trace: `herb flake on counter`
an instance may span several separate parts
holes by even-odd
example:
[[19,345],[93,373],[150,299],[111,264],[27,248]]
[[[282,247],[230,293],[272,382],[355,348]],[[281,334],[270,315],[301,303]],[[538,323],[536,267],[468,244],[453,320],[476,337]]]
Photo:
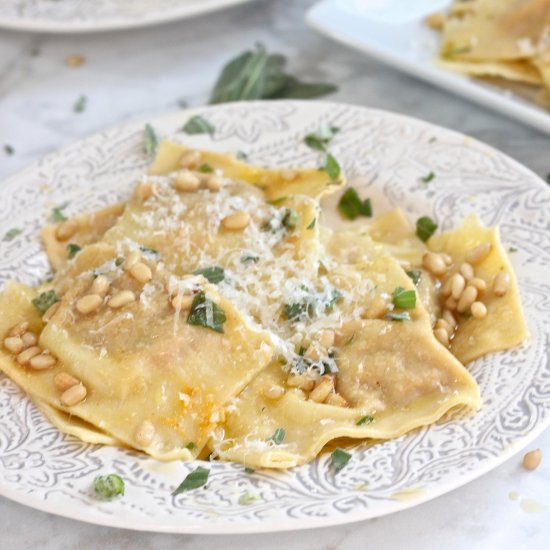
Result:
[[421,279],[422,273],[420,270],[409,270],[411,271],[406,271],[407,276],[412,280],[416,287],[419,283]]
[[370,415],[364,415],[356,421],[356,425],[359,426],[372,423],[373,421],[374,423],[374,416]]
[[334,156],[330,153],[326,155],[325,163],[322,168],[322,170],[326,171],[332,182],[335,182],[340,176],[341,172],[341,168],[338,162]]
[[172,496],[175,496],[181,493],[199,488],[203,486],[207,483],[209,475],[210,470],[200,466],[188,474],[178,487],[172,492]]
[[195,115],[188,120],[182,128],[182,131],[190,135],[203,134],[208,134],[212,135],[215,130],[214,126],[212,125],[200,115]]
[[401,309],[414,309],[416,306],[416,292],[413,290],[407,290],[402,287],[397,287],[393,293],[392,302],[395,307]]
[[55,223],[59,223],[67,220],[67,218],[63,213],[62,211],[68,206],[68,203],[65,203],[61,205],[52,209],[50,217],[51,221]]
[[508,252],[510,253],[514,253],[518,251],[518,249],[514,247],[510,246],[512,247],[509,247]]
[[14,239],[17,236],[22,233],[22,230],[18,228],[12,228],[5,233],[3,240],[6,241],[10,241]]
[[304,139],[305,144],[312,149],[323,152],[327,152],[327,146],[332,140],[339,131],[339,128],[331,126],[332,127],[328,127],[322,128],[317,132],[306,135]]
[[345,467],[351,459],[352,455],[346,451],[340,448],[336,448],[331,455],[331,463],[332,467],[334,467],[336,471],[339,471]]
[[43,314],[55,303],[59,302],[60,300],[55,291],[56,290],[49,290],[42,293],[31,301],[32,305],[42,314]]
[[94,493],[104,499],[111,499],[120,495],[124,495],[125,489],[124,481],[118,474],[109,474],[107,475],[103,475],[97,476],[94,480],[93,485]]
[[268,440],[269,441],[273,441],[276,445],[280,445],[284,440],[286,433],[285,429],[283,428],[277,428],[273,434]]
[[5,144],[3,148],[5,153],[7,156],[11,156],[13,155],[15,151],[13,147],[9,144]]
[[195,326],[199,326],[213,330],[220,333],[224,333],[223,325],[226,320],[226,315],[222,308],[208,298],[204,292],[199,292],[194,298],[187,319],[187,324]]
[[156,133],[153,127],[148,123],[144,126],[144,150],[147,156],[153,156],[157,151],[159,144],[158,138]]
[[198,269],[193,272],[194,275],[201,275],[205,277],[210,283],[217,284],[223,281],[225,277],[225,272],[223,268],[218,266],[211,266],[204,268]]
[[431,218],[427,216],[423,216],[417,220],[416,225],[416,234],[424,243],[434,234],[438,227],[438,226]]
[[238,502],[241,505],[248,505],[253,503],[259,500],[259,496],[254,494],[250,492],[246,492],[239,497]]
[[72,259],[82,248],[78,244],[74,243],[70,243],[67,245],[67,249],[68,255],[67,254],[68,259]]
[[426,184],[432,181],[435,177],[435,173],[432,171],[429,172],[429,173],[419,179]]
[[409,312],[403,312],[399,313],[395,312],[390,312],[386,314],[385,313],[385,317],[391,320],[400,322],[405,321],[409,321],[411,320]]
[[361,216],[368,217],[372,217],[372,206],[369,198],[362,200],[359,196],[355,188],[349,187],[342,195],[338,204],[338,210],[342,216],[350,220],[354,220]]
[[85,95],[81,95],[74,104],[73,107],[73,111],[76,113],[82,113],[86,109],[87,103],[87,98]]
[[248,159],[248,155],[244,152],[240,150],[238,150],[235,155],[235,156],[238,160],[242,160],[245,161]]
[[249,467],[245,467],[244,470],[245,473],[249,474],[253,474],[255,471],[255,469]]

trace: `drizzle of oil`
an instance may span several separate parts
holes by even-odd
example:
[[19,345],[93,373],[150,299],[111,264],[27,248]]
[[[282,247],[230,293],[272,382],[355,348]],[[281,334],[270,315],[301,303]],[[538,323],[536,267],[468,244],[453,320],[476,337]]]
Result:
[[543,504],[533,499],[522,499],[520,503],[520,507],[527,513],[539,513],[544,512],[549,510],[549,508]]
[[396,500],[408,500],[418,498],[422,496],[425,492],[424,488],[410,487],[399,491],[392,493],[391,497]]
[[508,494],[510,501],[516,501],[519,499],[520,495],[518,492],[514,491],[513,491]]

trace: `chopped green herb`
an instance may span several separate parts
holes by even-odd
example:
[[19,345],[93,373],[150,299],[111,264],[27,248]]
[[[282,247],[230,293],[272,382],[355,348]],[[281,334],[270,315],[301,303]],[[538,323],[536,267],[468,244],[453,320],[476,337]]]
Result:
[[238,160],[242,160],[245,161],[248,159],[248,155],[244,152],[240,150],[236,152],[236,155],[235,155]]
[[195,296],[191,306],[190,312],[187,318],[187,324],[205,327],[220,333],[224,333],[223,324],[226,320],[226,316],[222,308],[206,296],[204,292],[200,292]]
[[361,200],[355,188],[349,187],[342,195],[338,204],[338,209],[342,216],[348,219],[353,220],[360,216],[368,217],[372,217],[372,206],[369,198]]
[[62,210],[66,208],[68,205],[68,203],[65,203],[61,205],[53,208],[51,214],[50,218],[52,222],[59,223],[64,221],[68,218],[63,214]]
[[284,196],[268,201],[268,203],[274,206],[280,205],[281,204],[286,201],[288,197]]
[[331,464],[338,472],[345,467],[351,459],[352,455],[344,450],[340,448],[336,448],[331,455]]
[[325,302],[325,311],[329,311],[333,309],[334,304],[341,300],[343,297],[342,293],[337,289],[335,288],[330,291],[330,294],[328,298]]
[[22,230],[18,228],[12,228],[5,233],[3,240],[6,241],[10,241],[14,239],[17,236],[22,233]]
[[73,243],[69,243],[67,246],[68,255],[68,259],[72,259],[82,248],[77,244]]
[[316,218],[313,218],[311,222],[307,227],[308,230],[310,230],[314,229],[316,222]]
[[407,290],[402,287],[397,287],[394,291],[393,295],[392,302],[396,308],[405,309],[414,309],[416,306],[416,292],[413,290]]
[[157,152],[159,144],[158,138],[156,133],[153,127],[148,123],[144,126],[144,150],[147,156],[153,156]]
[[318,132],[306,135],[304,139],[305,144],[312,149],[317,150],[322,152],[326,152],[328,143],[331,141],[339,130],[339,128],[335,127],[328,127],[320,129]]
[[416,286],[419,284],[421,277],[421,271],[419,270],[409,270],[411,271],[406,271],[406,273]]
[[189,442],[186,446],[185,448],[189,450],[193,450],[196,449],[196,444],[193,442]]
[[294,209],[287,208],[284,216],[282,220],[282,225],[289,229],[295,229],[300,220],[300,216]]
[[416,225],[416,234],[424,243],[434,234],[438,227],[438,226],[431,218],[427,216],[423,216],[417,220]]
[[5,144],[4,147],[4,151],[7,156],[10,156],[14,154],[14,150],[13,146],[9,145],[10,144]]
[[298,302],[290,304],[285,304],[283,308],[283,312],[285,317],[289,320],[296,320],[306,314],[311,315],[313,310],[313,306],[306,301],[302,302]]
[[374,417],[371,415],[366,415],[361,417],[356,421],[356,425],[359,426],[372,423],[374,421]]
[[209,122],[199,115],[194,115],[196,116],[191,117],[182,128],[182,131],[190,135],[201,134],[208,134],[212,135],[214,133],[215,129]]
[[73,107],[73,111],[77,113],[81,113],[85,110],[87,103],[87,98],[85,95],[81,95],[78,99],[74,104]]
[[248,492],[246,492],[239,497],[238,502],[241,505],[247,505],[251,504],[256,501],[260,499],[259,498],[258,496],[252,493]]
[[386,319],[387,318],[394,321],[410,321],[410,316],[409,312],[403,312],[399,313],[395,312],[390,312],[385,315]]
[[55,303],[61,301],[54,290],[48,290],[50,291],[43,292],[37,297],[32,300],[33,305],[42,315]]
[[146,256],[149,256],[156,259],[160,257],[160,253],[158,250],[151,248],[143,246],[138,247],[142,253],[143,252]]
[[124,262],[124,258],[122,257],[117,257],[115,260],[115,266],[119,267]]
[[420,178],[423,183],[428,183],[432,181],[435,177],[435,173],[432,171],[429,172],[429,173],[421,178]]
[[93,484],[93,489],[97,495],[105,499],[111,499],[120,495],[124,495],[125,487],[124,481],[118,474],[109,474],[107,475],[100,475],[95,478]]
[[224,269],[218,266],[209,267],[198,269],[193,272],[196,275],[202,275],[211,283],[217,284],[224,280],[225,276],[225,272]]
[[508,252],[510,253],[514,253],[518,251],[518,249],[514,247],[509,247]]
[[246,255],[241,257],[241,262],[244,263],[257,263],[259,260],[259,256],[253,255]]
[[276,445],[280,445],[283,441],[285,437],[286,433],[285,429],[281,428],[277,428],[273,434],[268,440],[269,441],[273,441]]
[[255,471],[254,469],[249,467],[245,467],[244,469],[245,473],[249,474],[253,474]]
[[212,173],[214,172],[214,168],[210,165],[206,163],[203,163],[198,169],[199,172],[204,173]]
[[178,487],[172,492],[172,496],[175,496],[181,493],[199,488],[203,486],[207,483],[209,475],[210,470],[199,466],[194,470],[188,474]]
[[326,171],[328,175],[333,182],[339,179],[341,171],[340,165],[333,155],[329,153],[326,157],[324,167],[323,165],[322,170]]

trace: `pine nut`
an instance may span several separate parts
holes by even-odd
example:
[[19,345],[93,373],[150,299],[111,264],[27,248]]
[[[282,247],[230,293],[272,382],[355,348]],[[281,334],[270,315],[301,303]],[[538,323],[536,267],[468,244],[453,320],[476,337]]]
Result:
[[445,302],[445,307],[449,310],[455,310],[457,306],[457,302],[453,297],[449,297]]
[[447,333],[449,338],[451,337],[454,332],[454,327],[448,322],[445,319],[441,318],[437,320],[435,325],[435,329],[440,329],[440,328],[444,329]]
[[87,390],[85,386],[80,382],[77,384],[72,386],[63,392],[60,399],[62,404],[66,406],[73,406],[83,401],[87,394]]
[[469,282],[469,284],[477,288],[480,292],[484,291],[487,287],[487,283],[482,279],[478,277],[473,277]]
[[462,313],[466,311],[472,304],[476,300],[478,293],[477,289],[474,286],[468,285],[463,292],[458,302],[457,307],[458,312]]
[[482,319],[486,317],[487,313],[487,307],[483,303],[479,301],[474,301],[476,302],[473,302],[470,308],[472,316],[477,319]]
[[197,167],[201,161],[201,152],[194,150],[184,151],[180,157],[179,162],[179,166],[182,168],[192,169]]
[[387,304],[385,300],[380,296],[376,296],[368,307],[366,311],[363,315],[366,319],[378,319],[382,317],[387,311]]
[[457,325],[455,317],[449,309],[445,309],[442,314],[442,319],[444,319],[448,324],[452,326],[453,330],[456,329]]
[[323,331],[319,334],[318,341],[319,345],[325,349],[328,349],[334,346],[335,338],[335,334],[333,330],[328,329]]
[[153,185],[149,182],[142,182],[137,186],[135,194],[138,199],[142,202],[146,201],[152,196],[153,192]]
[[452,277],[451,288],[451,295],[455,300],[459,300],[460,297],[466,285],[466,281],[462,275],[456,272]]
[[450,296],[452,291],[452,289],[453,277],[449,277],[442,286],[440,292],[441,296],[446,297]]
[[76,221],[68,219],[62,222],[56,229],[55,233],[57,240],[64,241],[70,238],[75,234],[78,229],[78,225]]
[[424,254],[422,262],[423,262],[423,267],[435,275],[441,275],[447,272],[448,267],[443,258],[440,254],[430,252],[425,254]]
[[264,389],[264,394],[267,398],[272,399],[279,399],[285,393],[285,389],[282,386],[278,385],[273,385]]
[[212,192],[218,192],[221,188],[223,185],[224,181],[222,177],[214,174],[213,175],[209,175],[206,179],[206,187]]
[[150,268],[145,264],[141,262],[138,262],[132,266],[129,270],[131,274],[138,282],[142,283],[146,283],[152,279],[152,272]]
[[529,470],[533,470],[537,468],[540,464],[542,460],[542,453],[541,449],[536,449],[525,454],[523,460],[523,467]]
[[193,192],[198,190],[200,186],[201,182],[200,178],[188,170],[180,170],[176,175],[172,182],[172,186],[178,191],[183,192]]
[[43,323],[48,323],[58,310],[61,304],[60,302],[56,302],[43,314],[42,319]]
[[248,226],[251,218],[249,212],[241,211],[227,216],[221,221],[222,225],[225,229],[232,230],[239,230],[243,229]]
[[193,295],[176,295],[171,301],[171,305],[177,310],[182,311],[186,311],[191,308],[194,297]]
[[345,398],[340,395],[341,394],[335,393],[330,393],[325,400],[324,403],[329,405],[341,407],[348,407],[349,405]]
[[55,357],[49,354],[42,353],[31,358],[29,362],[30,365],[33,369],[40,370],[46,369],[56,364],[57,360]]
[[447,266],[451,266],[453,262],[453,260],[451,256],[445,253],[441,253],[441,258],[442,256],[443,260]]
[[112,296],[108,302],[108,306],[112,308],[119,308],[124,306],[136,300],[134,293],[128,290],[123,290]]
[[304,390],[309,391],[313,389],[315,385],[315,381],[307,375],[303,374],[297,375],[292,375],[288,377],[286,382],[288,386],[293,387],[297,387]]
[[465,261],[473,265],[477,265],[487,258],[490,253],[492,249],[491,243],[485,242],[473,248],[466,252],[465,257]]
[[16,359],[19,364],[24,365],[28,364],[31,359],[42,352],[41,348],[37,346],[33,346],[23,351],[17,355]]
[[449,336],[447,332],[444,328],[439,328],[435,330],[434,329],[434,334],[438,341],[445,346],[448,347],[449,343]]
[[101,296],[105,295],[109,289],[110,285],[109,279],[103,275],[98,275],[94,280],[91,287],[91,293]]
[[322,403],[334,389],[334,382],[332,377],[328,376],[323,376],[315,388],[311,392],[309,396],[309,400],[319,403]]
[[472,265],[466,262],[462,263],[459,270],[462,275],[466,281],[468,281],[474,277],[474,269]]
[[141,424],[136,433],[136,442],[143,447],[148,447],[153,441],[156,431],[154,426],[149,420],[144,420]]
[[20,336],[27,331],[29,326],[29,322],[27,321],[23,321],[18,323],[12,327],[11,328],[8,333],[9,336]]
[[81,383],[79,379],[76,378],[70,374],[66,372],[60,372],[55,375],[53,380],[55,385],[57,389],[63,392],[71,387]]
[[38,339],[37,335],[31,332],[28,331],[21,335],[21,339],[23,343],[23,347],[26,349],[30,347],[34,346],[38,343]]
[[132,250],[134,251],[129,252],[127,256],[125,258],[124,265],[124,269],[129,270],[137,263],[142,260],[141,259],[141,252],[137,250]]
[[3,342],[4,347],[12,354],[19,354],[23,350],[24,346],[22,339],[18,336],[12,336],[10,337],[6,337]]
[[500,271],[496,276],[493,282],[493,292],[496,296],[500,297],[505,295],[509,289],[510,283],[510,278],[507,272]]
[[79,299],[76,303],[76,310],[83,314],[88,314],[98,309],[103,303],[103,299],[100,295],[96,294],[88,294]]

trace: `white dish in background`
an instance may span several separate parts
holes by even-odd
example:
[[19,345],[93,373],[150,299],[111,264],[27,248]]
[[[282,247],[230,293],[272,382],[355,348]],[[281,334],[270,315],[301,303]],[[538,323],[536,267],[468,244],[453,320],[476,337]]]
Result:
[[[235,103],[184,111],[149,120],[160,135],[174,135],[189,145],[226,152],[244,151],[253,163],[269,166],[320,166],[321,155],[303,145],[304,136],[324,125],[341,128],[330,147],[361,194],[371,197],[375,215],[400,205],[412,220],[426,214],[435,218],[443,230],[459,225],[464,217],[475,210],[487,225],[500,224],[504,244],[518,249],[511,257],[517,276],[532,339],[521,347],[477,360],[468,367],[479,383],[484,404],[475,416],[456,411],[437,423],[394,440],[371,445],[357,444],[350,463],[335,476],[327,452],[310,463],[286,472],[260,470],[249,476],[239,464],[212,462],[207,488],[172,497],[171,492],[197,463],[161,463],[134,451],[86,444],[59,432],[44,418],[24,393],[7,378],[0,374],[0,495],[48,512],[93,523],[139,530],[187,533],[244,533],[302,529],[348,523],[399,511],[448,492],[493,469],[529,443],[550,423],[548,342],[550,241],[547,229],[550,188],[534,174],[503,154],[463,135],[408,117],[336,103],[275,101]],[[0,184],[0,285],[13,278],[31,285],[46,277],[49,269],[38,235],[54,206],[69,202],[64,212],[69,216],[127,198],[149,161],[143,151],[143,124],[134,123],[99,133],[60,150]],[[116,472],[126,480],[126,495],[111,502],[100,502],[89,493],[95,475]],[[215,127],[213,136],[175,133],[193,115],[200,114]],[[247,506],[237,504],[240,496],[249,490],[260,499]],[[2,236],[13,227],[23,231],[10,242],[2,241]],[[437,177],[428,186],[418,181],[431,170]]]
[[307,22],[311,27],[326,35],[351,47],[364,52],[382,62],[455,93],[463,96],[545,132],[550,134],[550,112],[507,89],[439,68],[433,63],[438,51],[440,34],[424,25],[424,18],[432,13],[446,8],[452,3],[448,0],[323,0],[310,9],[306,16]]
[[105,31],[141,27],[174,21],[229,7],[233,5],[254,1],[251,0],[85,0],[0,0],[0,27],[15,30],[55,33],[76,33]]

